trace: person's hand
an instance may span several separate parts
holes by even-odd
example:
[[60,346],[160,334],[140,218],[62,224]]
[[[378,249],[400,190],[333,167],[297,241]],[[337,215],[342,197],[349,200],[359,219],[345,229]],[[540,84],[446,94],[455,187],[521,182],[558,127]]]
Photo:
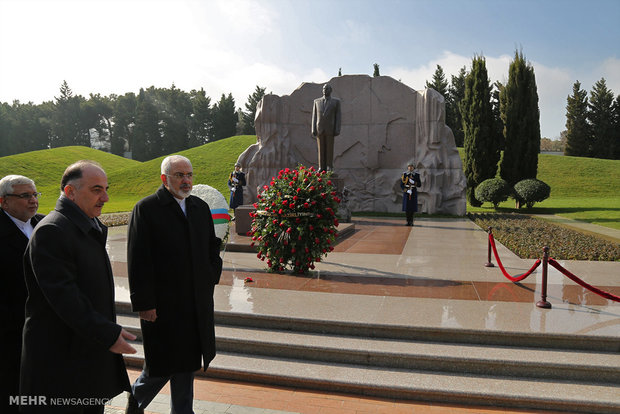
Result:
[[142,319],[146,321],[153,322],[157,319],[157,314],[156,309],[150,309],[152,310],[140,311],[139,314],[140,319]]
[[115,343],[108,349],[112,352],[118,354],[134,354],[137,352],[136,349],[131,346],[126,340],[135,340],[137,337],[124,329],[122,329]]

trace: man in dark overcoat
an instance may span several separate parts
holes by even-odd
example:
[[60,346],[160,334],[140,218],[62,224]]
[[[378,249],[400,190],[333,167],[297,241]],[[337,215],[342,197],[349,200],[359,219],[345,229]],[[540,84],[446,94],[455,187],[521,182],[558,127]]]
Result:
[[162,186],[153,194],[139,201],[133,209],[128,232],[128,271],[132,308],[140,314],[145,357],[143,372],[132,386],[132,392],[128,397],[127,413],[139,413],[148,405],[166,383],[170,380],[172,413],[180,414],[192,413],[194,372],[204,366],[205,371],[215,354],[215,338],[213,314],[213,291],[221,275],[222,261],[219,254],[221,240],[215,236],[214,224],[209,206],[200,198],[190,195],[193,185],[193,169],[189,160],[179,154],[164,158],[161,167]]
[[406,226],[413,226],[414,213],[417,212],[418,207],[417,196],[417,187],[421,186],[420,176],[417,170],[415,170],[413,163],[410,163],[407,169],[401,177],[400,185],[403,192],[403,198],[402,211],[406,211]]
[[128,389],[130,385],[121,353],[136,353],[127,341],[136,338],[116,323],[113,275],[106,249],[107,228],[97,219],[107,199],[107,175],[98,164],[90,161],[79,161],[66,168],[61,181],[61,195],[54,209],[36,226],[24,255],[25,279],[28,291],[23,338],[20,391],[21,396],[44,397],[46,401],[20,407],[22,412],[69,413],[103,413],[105,401]]
[[37,213],[39,196],[34,181],[29,178],[19,175],[8,175],[0,180],[0,261],[3,265],[0,292],[0,324],[1,336],[6,346],[0,362],[0,379],[2,379],[0,412],[9,414],[18,413],[19,408],[18,404],[9,404],[9,397],[19,395],[19,370],[21,357],[22,337],[22,332],[24,324],[24,308],[27,295],[27,291],[24,279],[23,256],[29,239],[34,228],[44,216]]

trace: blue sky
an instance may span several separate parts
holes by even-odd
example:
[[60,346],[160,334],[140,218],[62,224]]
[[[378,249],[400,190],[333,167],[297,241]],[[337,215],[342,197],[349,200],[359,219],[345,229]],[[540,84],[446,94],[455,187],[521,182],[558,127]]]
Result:
[[242,108],[257,84],[278,95],[289,94],[303,82],[326,82],[342,68],[342,74],[372,74],[374,63],[379,63],[381,74],[397,78],[416,90],[423,89],[439,63],[449,78],[465,65],[468,69],[473,55],[485,56],[490,79],[506,82],[509,63],[519,48],[534,67],[538,86],[542,137],[557,138],[565,126],[565,101],[577,79],[588,92],[596,81],[603,77],[616,97],[620,92],[620,0],[408,0],[258,0],[0,0],[0,102],[54,100],[64,79],[76,94],[137,92],[140,87],[168,87],[173,84],[186,91],[202,88],[216,102],[223,93],[232,93],[238,107]]

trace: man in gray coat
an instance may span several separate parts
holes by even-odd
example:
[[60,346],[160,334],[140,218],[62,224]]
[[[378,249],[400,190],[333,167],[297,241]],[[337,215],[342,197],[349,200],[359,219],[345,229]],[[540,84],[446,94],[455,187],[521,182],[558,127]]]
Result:
[[108,199],[107,175],[99,165],[91,161],[79,161],[66,168],[61,181],[61,195],[55,207],[36,227],[28,244],[24,258],[25,277],[28,293],[25,309],[25,320],[21,369],[20,396],[28,405],[20,407],[23,413],[102,414],[106,401],[129,388],[129,381],[121,353],[137,352],[127,341],[137,338],[116,323],[113,274],[106,250],[107,229],[97,218]]
[[314,100],[312,116],[312,135],[316,137],[318,149],[318,158],[319,170],[333,171],[334,137],[340,135],[341,121],[341,105],[339,99],[331,97],[332,89],[329,84],[325,84],[323,88],[323,97]]
[[213,294],[215,285],[219,282],[222,264],[219,252],[221,240],[215,236],[214,224],[209,206],[200,198],[190,195],[193,184],[193,169],[189,160],[179,154],[164,158],[161,167],[162,186],[153,194],[139,201],[133,209],[128,231],[128,271],[132,308],[140,314],[145,356],[145,363],[142,373],[132,386],[132,392],[128,397],[127,413],[141,413],[166,383],[170,380],[172,412],[176,414],[192,414],[194,372],[203,365],[205,370],[215,355],[215,338],[213,314]]

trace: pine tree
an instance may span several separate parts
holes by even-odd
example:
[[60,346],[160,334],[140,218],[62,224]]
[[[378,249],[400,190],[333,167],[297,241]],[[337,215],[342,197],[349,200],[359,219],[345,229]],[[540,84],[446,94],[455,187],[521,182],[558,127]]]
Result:
[[445,77],[443,69],[440,65],[437,65],[436,70],[433,75],[433,80],[431,84],[427,80],[424,88],[431,88],[438,92],[447,99],[448,93],[449,95],[448,83]]
[[373,66],[374,70],[373,75],[373,77],[376,77],[380,76],[379,68],[379,64],[378,63],[374,63]]
[[613,158],[613,134],[614,134],[612,122],[613,117],[612,112],[612,108],[614,97],[612,92],[607,87],[605,79],[601,77],[601,80],[597,81],[590,93],[588,117],[591,127],[592,134],[591,147],[592,151],[591,156],[598,158]]
[[255,118],[256,110],[258,104],[265,94],[266,88],[262,87],[262,88],[257,85],[255,90],[252,94],[248,96],[248,100],[245,105],[246,111],[241,111],[242,124],[241,133],[247,135],[254,135],[256,134],[254,122]]
[[537,89],[533,67],[525,59],[522,52],[516,51],[514,59],[510,64],[508,81],[502,90],[500,96],[500,108],[504,129],[505,146],[500,165],[500,174],[511,186],[524,179],[535,179],[537,174],[538,156],[540,149],[540,131],[538,98]]
[[590,128],[587,120],[588,112],[588,103],[587,92],[581,89],[580,81],[576,81],[573,86],[573,93],[567,97],[566,116],[566,143],[564,155],[585,157],[589,155]]
[[459,107],[461,102],[464,97],[465,85],[465,78],[467,74],[466,68],[465,66],[460,69],[458,76],[451,75],[451,82],[446,102],[446,125],[451,128],[455,139],[456,146],[461,147],[464,145],[464,136],[461,112]]
[[228,96],[222,94],[220,101],[213,106],[213,140],[217,140],[229,137],[234,136],[236,132],[236,125],[238,121],[238,115],[235,109],[235,103],[231,93]]
[[460,104],[464,136],[465,164],[465,174],[467,181],[467,199],[471,206],[481,206],[481,202],[475,198],[475,189],[478,184],[487,179],[495,177],[497,170],[497,163],[499,159],[499,150],[493,134],[493,117],[490,99],[491,90],[484,57],[478,56],[473,58],[471,70],[465,79],[465,90],[464,97]]

